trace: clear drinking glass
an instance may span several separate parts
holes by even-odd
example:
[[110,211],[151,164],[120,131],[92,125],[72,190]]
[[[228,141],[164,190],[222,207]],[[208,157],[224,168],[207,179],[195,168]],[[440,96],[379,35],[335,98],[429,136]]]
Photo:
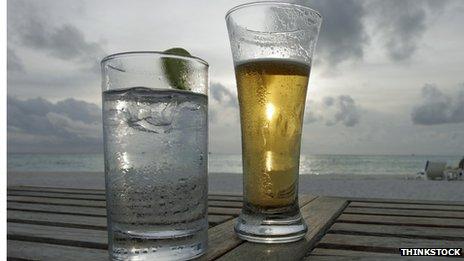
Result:
[[227,12],[226,19],[235,69],[241,120],[244,202],[241,214],[234,228],[240,238],[253,242],[274,243],[291,242],[303,238],[308,228],[299,212],[298,199],[298,180],[301,136],[306,93],[313,55],[322,19],[319,13],[305,6],[290,3],[274,2],[257,2],[238,6]]
[[207,145],[208,129],[207,114],[208,64],[199,58],[180,56],[155,52],[131,52],[110,55],[102,60],[103,120],[109,250],[112,260],[130,260],[189,259],[203,254],[207,247],[207,166],[208,158]]

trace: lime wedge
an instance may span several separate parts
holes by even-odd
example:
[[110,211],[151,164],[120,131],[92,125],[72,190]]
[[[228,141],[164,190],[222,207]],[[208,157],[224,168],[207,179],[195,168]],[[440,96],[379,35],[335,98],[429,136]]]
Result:
[[186,50],[182,48],[176,47],[164,51],[163,53],[168,54],[170,54],[182,56],[191,57],[191,54]]
[[[189,79],[188,70],[188,60],[182,60],[174,58],[164,57],[162,59],[162,64],[165,75],[171,86],[176,89],[185,90],[191,90],[191,89],[188,83],[188,77]],[[166,54],[170,54],[188,57],[191,57],[190,53],[186,50],[182,48],[172,48],[163,52]]]

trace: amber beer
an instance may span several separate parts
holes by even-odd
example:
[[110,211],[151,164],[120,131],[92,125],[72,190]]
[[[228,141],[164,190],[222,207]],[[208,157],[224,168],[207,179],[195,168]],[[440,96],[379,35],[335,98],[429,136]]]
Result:
[[236,65],[235,70],[237,83],[241,122],[245,204],[253,208],[263,210],[277,210],[297,203],[300,144],[305,103],[310,67],[304,63],[283,59],[258,59],[246,61]]
[[322,19],[320,14],[306,5],[276,1],[251,2],[237,6],[228,11],[225,17],[235,69],[241,118],[244,204],[233,228],[238,237],[244,240],[260,243],[284,243],[297,241],[303,238],[308,230],[308,226],[301,215],[298,203],[298,179],[300,144],[307,86],[315,47]]

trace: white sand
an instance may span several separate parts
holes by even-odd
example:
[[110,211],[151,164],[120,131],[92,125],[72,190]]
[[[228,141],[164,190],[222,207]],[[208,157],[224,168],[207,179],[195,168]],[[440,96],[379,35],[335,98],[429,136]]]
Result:
[[[305,175],[301,175],[299,192],[317,195],[355,197],[428,200],[457,201],[464,201],[464,181],[435,181],[408,179],[403,176],[388,176],[326,175],[315,176]],[[8,172],[8,186],[17,185],[44,186],[82,188],[104,188],[104,174],[91,172],[81,173],[68,172],[62,173],[38,173]],[[209,188],[211,192],[241,193],[242,189],[242,176],[237,174],[217,173],[209,173]]]

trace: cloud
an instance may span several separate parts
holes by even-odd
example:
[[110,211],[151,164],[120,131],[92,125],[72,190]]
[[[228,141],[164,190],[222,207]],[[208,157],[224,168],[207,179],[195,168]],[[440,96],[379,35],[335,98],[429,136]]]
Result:
[[346,126],[348,127],[352,127],[359,123],[360,115],[359,109],[358,108],[355,102],[351,96],[347,95],[340,95],[337,100],[336,104],[337,108],[334,119],[335,119],[335,123],[340,122]]
[[52,151],[73,151],[81,149],[87,151],[100,151],[102,142],[101,113],[101,108],[94,104],[72,99],[67,99],[56,103],[52,103],[42,98],[31,99],[27,100],[20,100],[14,97],[8,96],[7,100],[8,112],[7,110],[8,149],[10,152],[19,151],[35,151],[39,150]]
[[98,60],[103,57],[105,53],[100,43],[90,41],[86,40],[84,34],[76,27],[69,23],[57,26],[50,25],[47,19],[46,12],[38,12],[44,9],[37,6],[35,2],[29,1],[16,0],[8,2],[8,35],[9,39],[29,48],[42,51],[51,56],[66,61],[72,60],[84,65],[93,70],[98,68]]
[[228,89],[223,85],[219,83],[212,83],[210,87],[210,93],[212,98],[218,102],[225,106],[235,107],[239,107],[238,106],[237,96],[234,94]]
[[383,46],[390,59],[394,61],[402,61],[411,58],[417,51],[421,40],[428,27],[428,18],[441,14],[448,1],[418,0],[373,0],[369,1],[357,0],[314,0],[310,1],[296,0],[294,2],[312,7],[321,13],[323,20],[317,46],[316,57],[324,63],[332,67],[349,60],[359,60],[363,59],[366,49],[371,42],[371,37],[377,34],[381,35]]
[[7,70],[10,71],[22,71],[24,70],[24,66],[21,60],[18,56],[14,50],[8,47],[7,50]]
[[327,126],[333,126],[339,123],[347,127],[352,127],[358,124],[360,120],[361,116],[361,110],[352,97],[348,95],[341,95],[336,97],[329,96],[325,97],[320,101],[309,100],[307,103],[307,108],[304,121],[306,123],[323,122]]
[[444,93],[434,85],[430,84],[426,84],[422,89],[422,102],[412,110],[411,117],[413,123],[419,125],[433,125],[453,123],[464,123],[464,84],[462,84],[460,88],[457,88],[453,94],[449,95]]
[[411,58],[416,52],[419,47],[419,43],[427,29],[427,20],[429,16],[439,14],[448,1],[417,1],[391,0],[387,1],[383,0],[367,1],[367,8],[373,16],[373,20],[374,26],[373,30],[381,34],[384,42],[384,46],[389,57],[394,61],[402,61]]
[[229,122],[235,122],[235,116],[238,111],[238,100],[236,95],[223,85],[219,83],[212,83],[210,86],[210,93],[209,116],[209,120],[213,123],[217,123],[219,115],[224,120],[229,119],[233,119]]
[[101,118],[101,108],[94,104],[83,101],[81,101],[70,98],[62,101],[57,102],[54,106],[53,111],[62,114],[67,115],[69,119],[80,121],[88,124],[90,123],[99,122]]
[[365,31],[363,20],[365,13],[363,2],[354,0],[315,0],[310,2],[304,1],[294,1],[300,4],[308,5],[321,13],[323,20],[317,46],[316,56],[324,62],[331,66],[337,65],[337,64],[350,59],[361,59],[365,53],[363,49],[369,39]]

